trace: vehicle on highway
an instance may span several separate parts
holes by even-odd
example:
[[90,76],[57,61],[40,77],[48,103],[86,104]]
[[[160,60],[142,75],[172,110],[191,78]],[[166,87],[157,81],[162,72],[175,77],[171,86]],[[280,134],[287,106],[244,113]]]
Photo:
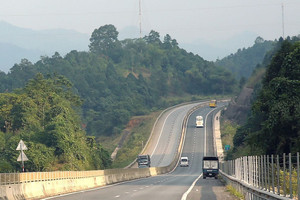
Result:
[[203,175],[203,179],[206,179],[206,177],[215,177],[215,179],[219,178],[217,176],[219,173],[219,162],[218,157],[210,156],[206,156],[204,157],[203,158],[202,163]]
[[189,166],[189,162],[188,157],[181,157],[180,162],[180,167],[188,167]]
[[149,166],[147,165],[139,165],[138,168],[149,168]]
[[217,100],[211,100],[209,104],[209,107],[213,108],[217,107]]
[[196,128],[202,128],[204,126],[203,123],[203,117],[201,116],[196,116]]
[[145,166],[150,167],[151,163],[150,156],[148,155],[138,155],[137,160],[137,161],[139,168],[143,167]]

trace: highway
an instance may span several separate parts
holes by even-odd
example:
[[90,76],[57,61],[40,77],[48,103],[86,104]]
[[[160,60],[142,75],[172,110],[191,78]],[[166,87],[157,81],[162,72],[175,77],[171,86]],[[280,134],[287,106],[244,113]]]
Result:
[[[209,178],[202,180],[201,177],[202,171],[201,162],[203,155],[214,155],[213,147],[212,124],[212,116],[213,112],[218,110],[224,103],[219,103],[218,108],[214,109],[207,106],[200,108],[191,114],[188,120],[184,145],[182,155],[189,157],[190,167],[178,167],[172,172],[167,174],[121,183],[99,188],[66,195],[53,198],[54,199],[60,199],[64,200],[79,199],[97,200],[101,199],[110,200],[114,199],[135,200],[148,200],[152,199],[175,200],[180,200],[196,179],[200,178],[196,185],[200,190],[192,190],[191,194],[186,194],[189,199],[219,199],[219,195],[214,193],[220,186],[220,181]],[[188,110],[198,104],[191,104],[169,110],[161,118],[157,124],[157,133],[152,135],[152,141],[149,143],[147,151],[151,156],[151,166],[165,166],[171,163],[176,151],[180,137],[183,119]],[[197,115],[202,115],[204,119],[204,128],[195,128],[195,120]],[[202,184],[206,189],[204,190],[199,188]]]

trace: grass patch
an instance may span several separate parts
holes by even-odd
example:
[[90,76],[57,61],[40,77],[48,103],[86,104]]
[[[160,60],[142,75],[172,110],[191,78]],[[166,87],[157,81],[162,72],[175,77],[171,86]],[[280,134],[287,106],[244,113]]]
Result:
[[242,200],[244,200],[244,198],[243,194],[242,194],[235,189],[235,188],[230,185],[226,185],[226,187],[227,191],[238,198]]
[[220,124],[221,122],[220,126],[221,136],[223,148],[226,145],[230,145],[231,150],[233,147],[233,140],[235,133],[236,135],[236,131],[239,126],[235,123],[231,121],[224,119],[224,117],[221,117]]
[[140,124],[137,126],[132,128],[131,133],[124,143],[124,146],[118,152],[115,160],[113,163],[113,168],[123,168],[130,164],[137,156],[142,150],[148,139],[151,133],[152,128],[157,118],[161,112],[162,111],[158,111],[146,116],[142,116]]
[[111,154],[117,146],[119,141],[122,136],[121,134],[113,134],[115,135],[107,136],[100,136],[96,138],[97,142],[99,142],[103,148],[109,152],[109,154]]

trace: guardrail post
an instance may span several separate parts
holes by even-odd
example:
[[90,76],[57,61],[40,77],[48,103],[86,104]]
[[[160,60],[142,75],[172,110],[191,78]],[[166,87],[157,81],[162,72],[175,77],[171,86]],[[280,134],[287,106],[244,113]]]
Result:
[[300,182],[299,175],[300,177],[299,172],[300,174],[299,167],[299,152],[297,152],[297,192],[298,200],[300,200]]
[[269,159],[269,155],[267,155],[267,186],[268,184],[267,191],[271,192],[270,191],[270,169],[269,162],[270,164]]
[[271,158],[272,172],[272,190],[275,195],[275,193],[274,178],[274,157],[272,153]]
[[290,188],[289,186],[290,190],[290,198],[293,198],[293,194],[292,179],[292,166],[291,153],[289,153],[289,174],[290,172],[289,180],[289,184]]
[[265,154],[264,157],[264,172],[265,186],[265,190],[269,190],[266,188],[268,188],[268,184],[267,173],[267,158]]
[[255,158],[255,187],[258,187],[258,160],[256,155]]
[[248,168],[247,173],[248,178],[247,181],[248,179],[248,184],[252,185],[251,184],[251,164],[250,166],[251,162],[251,156],[248,156],[246,161],[247,165],[247,170]]
[[286,164],[285,153],[283,153],[283,195],[286,196],[286,179],[285,181],[286,173]]
[[279,196],[280,194],[280,170],[279,159],[279,155],[277,155],[277,192]]
[[264,187],[264,169],[263,160],[263,156],[260,156],[260,162],[261,160],[260,164],[261,163],[260,167],[261,171],[260,178],[261,176],[261,189],[265,188]]

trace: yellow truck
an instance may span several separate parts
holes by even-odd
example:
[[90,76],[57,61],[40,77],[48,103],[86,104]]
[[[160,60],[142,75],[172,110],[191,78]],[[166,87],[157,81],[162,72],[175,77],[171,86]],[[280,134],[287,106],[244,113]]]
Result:
[[209,104],[209,107],[213,108],[217,107],[217,100],[211,100]]

